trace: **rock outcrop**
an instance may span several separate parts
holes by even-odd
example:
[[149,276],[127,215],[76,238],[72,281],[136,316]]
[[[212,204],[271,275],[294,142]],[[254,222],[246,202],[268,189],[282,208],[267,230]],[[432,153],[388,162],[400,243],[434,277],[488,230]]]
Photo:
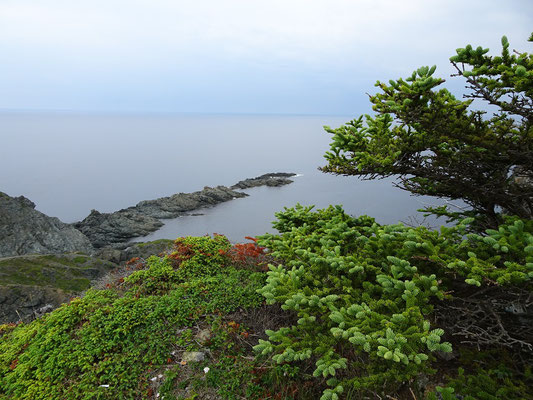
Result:
[[247,194],[233,190],[224,186],[218,186],[214,188],[206,187],[203,190],[191,193],[180,193],[167,197],[160,198],[155,200],[149,200],[138,203],[135,207],[140,213],[154,217],[164,219],[175,218],[183,215],[188,212],[202,208],[211,206],[234,199],[248,196]]
[[[229,188],[224,186],[206,187],[203,190],[191,193],[178,193],[171,196],[150,200],[141,201],[137,205],[111,213],[100,213],[94,209],[91,214],[82,221],[73,224],[73,226],[87,236],[95,248],[102,248],[108,246],[119,246],[133,238],[146,235],[159,229],[163,224],[159,219],[169,219],[185,215],[195,210],[216,205],[234,199],[248,196],[248,194],[234,190],[263,186],[275,187],[293,183],[288,177],[295,176],[295,173],[271,173],[244,180],[237,183]],[[116,258],[118,254],[109,256]]]
[[297,175],[293,173],[268,173],[255,178],[251,178],[240,181],[231,187],[231,189],[244,189],[261,186],[277,187],[289,184],[293,182],[293,181],[287,178]]
[[101,259],[106,260],[118,264],[125,262],[135,257],[143,258],[145,259],[153,255],[159,255],[168,253],[172,247],[174,242],[173,240],[165,239],[159,239],[159,240],[148,242],[130,243],[124,244],[121,246],[111,247],[107,247],[100,249],[96,252],[95,256]]
[[[262,186],[278,187],[293,182],[287,178],[296,175],[292,173],[268,173],[255,178],[245,179],[228,188],[224,186],[208,187],[193,193],[180,193],[152,200],[141,201],[137,205],[111,213],[103,213],[93,210],[84,220],[68,225],[55,218],[47,216],[34,209],[36,205],[24,197],[13,198],[0,192],[0,257],[37,253],[42,254],[51,253],[56,254],[77,251],[89,253],[108,246],[121,246],[133,238],[146,235],[159,229],[163,224],[160,219],[176,218],[202,208],[209,207],[234,199],[249,196],[236,190]],[[108,255],[112,258],[117,255]]]
[[100,213],[94,209],[83,221],[72,224],[87,236],[94,247],[99,248],[106,246],[124,243],[132,238],[146,235],[159,229],[163,224],[159,219],[175,218],[197,209],[211,206],[237,198],[247,196],[247,194],[235,191],[223,186],[218,186],[214,188],[206,187],[202,190],[192,193],[180,193],[152,200],[141,201],[135,206],[112,213]]
[[63,253],[77,251],[90,253],[93,248],[88,238],[72,226],[62,222],[57,218],[47,216],[35,209],[35,204],[28,199],[22,196],[14,198],[0,191],[0,257],[13,256],[36,253]]
[[141,213],[134,208],[125,209],[112,213],[100,213],[94,209],[83,221],[72,224],[73,226],[87,236],[94,247],[100,248],[110,244],[126,242],[131,238],[146,235],[160,228],[164,224],[156,218]]

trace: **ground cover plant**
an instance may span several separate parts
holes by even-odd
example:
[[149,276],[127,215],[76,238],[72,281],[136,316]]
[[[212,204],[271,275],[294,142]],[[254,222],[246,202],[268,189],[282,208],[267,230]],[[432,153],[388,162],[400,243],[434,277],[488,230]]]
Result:
[[264,283],[264,274],[247,269],[234,267],[226,253],[233,248],[224,236],[184,238],[177,239],[174,252],[166,257],[152,257],[145,261],[135,260],[129,265],[134,272],[101,290],[91,289],[85,295],[28,324],[0,326],[0,398],[35,399],[150,398],[156,394],[152,378],[169,369],[165,374],[179,374],[185,367],[180,360],[184,351],[196,350],[200,346],[194,336],[200,324],[218,326],[212,340],[222,347],[225,342],[221,337],[228,326],[221,317],[238,310],[262,305],[262,298],[256,291]]

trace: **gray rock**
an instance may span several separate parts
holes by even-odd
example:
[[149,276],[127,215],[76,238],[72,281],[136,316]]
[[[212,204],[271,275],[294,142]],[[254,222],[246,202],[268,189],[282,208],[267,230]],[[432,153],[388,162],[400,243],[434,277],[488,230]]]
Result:
[[184,352],[182,355],[182,362],[199,362],[204,360],[205,358],[205,353],[203,352]]
[[4,193],[0,192],[0,257],[13,256],[36,253],[61,253],[78,251],[88,253],[92,252],[93,248],[88,238],[79,231],[70,225],[62,222],[57,218],[47,216],[35,209],[35,204],[23,196],[13,198]]
[[289,184],[293,182],[293,181],[287,178],[297,175],[293,173],[268,173],[255,178],[251,178],[240,181],[231,187],[231,189],[245,189],[249,188],[262,186],[277,187]]
[[200,330],[195,336],[195,339],[201,344],[203,345],[207,343],[211,338],[212,336],[212,332],[208,328]]
[[118,264],[122,261],[123,261],[123,251],[110,247],[107,247],[100,249],[96,254],[99,258],[113,263]]
[[[13,198],[0,192],[0,257],[36,253],[40,254],[72,252],[76,251],[93,253],[95,248],[113,247],[118,250],[123,250],[128,247],[127,242],[132,238],[144,236],[159,229],[163,224],[160,219],[175,218],[199,209],[212,206],[237,198],[241,198],[249,195],[233,190],[262,186],[281,186],[293,182],[286,178],[295,175],[291,173],[272,173],[241,181],[230,188],[224,186],[208,187],[193,193],[180,193],[167,197],[139,202],[136,206],[110,213],[101,213],[94,210],[82,221],[67,225],[56,218],[47,216],[34,209],[35,204],[24,197]],[[123,261],[124,255],[111,250],[107,250],[100,255],[108,260],[115,262]]]
[[101,248],[107,246],[124,243],[133,238],[146,235],[159,229],[164,224],[158,219],[174,218],[197,209],[211,206],[240,197],[247,197],[244,193],[234,191],[224,186],[219,186],[215,188],[206,187],[201,191],[190,193],[179,193],[174,195],[153,200],[142,201],[135,206],[112,213],[101,213],[95,210],[91,211],[90,215],[80,222],[75,223],[72,225],[87,236],[95,248]]
[[101,213],[95,210],[91,211],[90,215],[80,222],[74,223],[73,226],[87,236],[94,247],[99,248],[114,243],[120,243],[125,242],[134,237],[143,236],[160,228],[164,223],[148,215],[143,214],[133,208],[128,208],[112,213]]
[[126,249],[122,250],[121,261],[127,261],[135,257],[143,258],[145,259],[153,255],[158,255],[168,253],[172,247],[174,242],[173,240],[165,239],[160,239],[155,241],[143,243],[133,243],[129,245]]
[[247,197],[247,194],[235,191],[223,186],[218,186],[214,188],[206,187],[203,190],[191,193],[179,193],[174,195],[153,200],[142,201],[134,207],[143,214],[162,219],[175,218],[188,212],[202,208],[211,206],[237,198]]
[[58,288],[42,287],[22,285],[11,285],[7,286],[0,286],[0,324],[5,323],[11,323],[21,321],[27,322],[39,316],[39,312],[43,307],[50,306],[50,311],[56,308],[70,299],[72,295]]

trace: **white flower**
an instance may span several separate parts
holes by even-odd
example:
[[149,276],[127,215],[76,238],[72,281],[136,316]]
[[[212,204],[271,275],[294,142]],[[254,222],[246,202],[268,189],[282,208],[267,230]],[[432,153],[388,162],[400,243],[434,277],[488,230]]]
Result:
[[207,373],[209,372],[210,368],[209,367],[205,367],[204,369],[204,373],[208,374]]
[[150,381],[155,382],[157,380],[157,376],[156,376],[150,379],[152,380]]
[[103,384],[99,386],[102,387],[108,388],[110,385],[108,384]]

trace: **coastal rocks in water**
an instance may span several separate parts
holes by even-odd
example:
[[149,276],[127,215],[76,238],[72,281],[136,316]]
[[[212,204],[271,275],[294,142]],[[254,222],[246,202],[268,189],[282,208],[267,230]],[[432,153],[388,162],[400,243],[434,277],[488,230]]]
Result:
[[47,216],[35,209],[35,204],[28,199],[22,196],[14,198],[0,191],[0,257],[13,256],[36,253],[61,253],[77,251],[90,253],[93,248],[88,238],[79,231],[70,225],[62,222],[57,218]]
[[32,255],[12,257],[0,259],[0,323],[16,322],[20,320],[27,321],[49,310],[54,309],[74,296],[89,288],[92,283],[102,277],[117,266],[115,264],[82,254],[62,254],[60,255]]
[[[34,253],[41,254],[56,254],[77,251],[91,253],[95,250],[109,246],[113,247],[125,245],[132,238],[144,236],[159,229],[164,224],[159,220],[179,217],[199,209],[212,206],[234,199],[249,196],[236,190],[260,186],[282,186],[292,182],[288,177],[296,175],[291,173],[271,173],[241,181],[230,188],[224,186],[208,187],[193,193],[180,193],[158,199],[142,201],[135,206],[112,213],[101,213],[94,210],[82,221],[67,225],[56,218],[49,217],[34,209],[36,205],[24,197],[13,198],[0,192],[0,257],[21,255]],[[112,254],[110,250],[105,258],[116,260],[119,253]]]
[[90,241],[94,247],[99,248],[110,244],[125,242],[131,238],[146,235],[160,228],[164,224],[157,219],[139,212],[133,207],[112,213],[100,213],[94,209],[83,221],[72,224],[73,226],[84,234]]
[[[203,190],[191,193],[180,193],[152,200],[141,201],[135,206],[112,213],[100,213],[95,210],[83,220],[72,225],[86,235],[95,248],[102,248],[108,246],[115,247],[125,243],[132,238],[144,236],[159,229],[163,224],[159,219],[170,219],[185,215],[193,211],[249,195],[235,190],[261,186],[281,186],[293,182],[288,177],[295,176],[295,173],[270,173],[241,181],[229,188],[224,186],[206,187]],[[118,257],[118,253],[108,249],[104,256],[108,259],[115,261]]]
[[94,209],[83,221],[72,224],[88,237],[94,247],[99,248],[110,245],[127,242],[130,238],[144,236],[159,229],[164,224],[158,219],[166,219],[178,217],[187,212],[201,208],[211,206],[237,198],[248,196],[243,193],[235,191],[223,186],[218,186],[214,188],[206,187],[202,190],[192,193],[180,193],[158,199],[142,201],[135,206],[112,213],[100,213]]
[[297,175],[293,173],[268,173],[255,178],[251,178],[240,181],[231,187],[231,189],[244,189],[261,186],[277,187],[289,184],[293,182],[293,181],[287,178]]
[[214,188],[206,187],[203,190],[191,193],[179,193],[174,195],[153,200],[142,201],[134,207],[143,214],[157,218],[166,219],[175,218],[182,215],[187,212],[214,205],[237,198],[247,197],[247,194],[235,191],[223,186],[218,186]]

